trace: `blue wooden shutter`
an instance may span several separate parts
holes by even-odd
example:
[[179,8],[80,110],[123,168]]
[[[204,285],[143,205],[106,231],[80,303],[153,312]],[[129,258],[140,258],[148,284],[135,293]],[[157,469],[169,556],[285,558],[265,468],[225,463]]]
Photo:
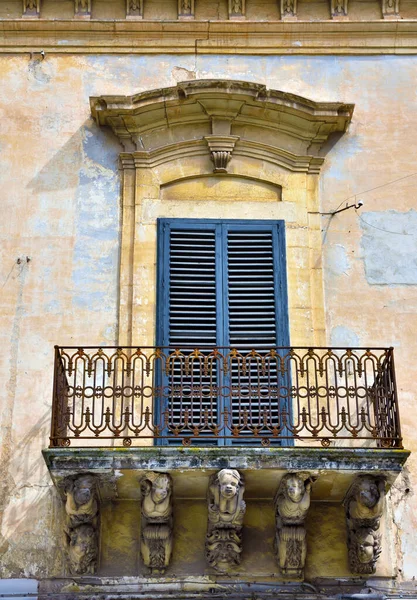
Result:
[[[289,344],[284,227],[284,222],[250,221],[226,221],[179,219],[160,219],[158,223],[158,344],[174,349],[182,346],[201,347],[231,346],[246,352],[254,349],[260,352]],[[262,409],[268,401],[270,415],[278,415],[278,407],[254,391],[267,383],[259,375],[254,362],[245,378],[238,381],[234,370],[223,384],[237,387],[242,384],[251,396],[251,418],[254,423],[262,419]],[[228,403],[234,422],[241,420],[242,411],[249,405],[243,394],[232,396]],[[170,400],[170,407],[178,421],[186,400],[174,396]],[[219,415],[224,408],[224,400],[219,400],[215,413]],[[278,373],[273,370],[269,375],[269,386]],[[208,399],[208,403],[214,413],[213,399]],[[193,417],[196,409],[192,406]]]

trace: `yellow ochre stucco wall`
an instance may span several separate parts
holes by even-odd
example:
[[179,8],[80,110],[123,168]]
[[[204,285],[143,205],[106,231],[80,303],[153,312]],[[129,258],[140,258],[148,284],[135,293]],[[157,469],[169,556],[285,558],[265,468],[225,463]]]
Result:
[[[0,577],[48,577],[62,573],[62,508],[39,451],[48,445],[52,382],[53,345],[115,344],[131,339],[134,344],[153,341],[155,321],[155,221],[160,216],[286,219],[291,344],[395,346],[397,378],[405,447],[415,450],[417,440],[414,423],[417,285],[416,251],[417,215],[415,208],[416,100],[413,82],[417,74],[417,58],[411,57],[162,55],[142,56],[46,54],[45,59],[27,54],[1,56],[0,134],[2,207],[0,260],[2,297],[0,317],[2,348],[0,359],[1,397],[0,480]],[[204,179],[159,188],[159,182],[176,178],[176,173],[157,173],[148,180],[141,179],[132,196],[136,202],[134,214],[122,222],[138,240],[135,257],[128,257],[132,245],[121,249],[121,180],[118,168],[119,143],[111,133],[97,127],[90,116],[89,96],[105,94],[128,94],[169,85],[187,77],[245,79],[317,100],[355,102],[354,117],[347,133],[328,150],[321,176],[288,174],[275,168],[265,179],[282,187],[282,200],[267,185],[258,187],[256,198],[247,198],[246,185],[239,177],[250,174],[263,180],[268,167],[260,164],[229,164],[238,176],[233,186],[206,195]],[[416,459],[413,454],[391,491],[392,509],[384,552],[393,552],[393,560],[386,558],[381,564],[399,565],[399,579],[410,580],[417,575],[415,484],[417,475]],[[307,575],[343,576],[347,569],[340,504],[331,508],[336,517],[319,518],[320,506],[314,504],[309,523],[310,548],[317,543],[324,554],[308,556]],[[265,564],[275,568],[263,555],[271,539],[272,505],[265,509],[253,502],[248,509],[248,526],[253,528]],[[110,511],[118,511],[115,536],[135,553],[138,543],[131,536],[131,527],[138,517],[138,507],[109,507],[104,510],[102,527],[111,520]],[[118,300],[131,264],[135,283],[132,329]],[[202,501],[191,507],[189,527],[205,528],[205,507]],[[350,210],[333,217],[316,215],[358,200],[365,202],[360,211]],[[177,534],[178,565],[188,533]],[[104,537],[102,566],[113,559]],[[338,549],[332,562],[327,557],[326,543]],[[175,510],[186,511],[186,505],[179,504]],[[126,177],[123,186],[133,185]]]

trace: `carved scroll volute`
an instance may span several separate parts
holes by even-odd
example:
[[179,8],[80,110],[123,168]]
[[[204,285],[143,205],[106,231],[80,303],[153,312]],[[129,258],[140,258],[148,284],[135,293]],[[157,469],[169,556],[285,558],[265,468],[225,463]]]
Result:
[[94,574],[97,569],[99,541],[99,506],[97,482],[95,476],[88,474],[65,478],[63,486],[66,499],[65,506],[66,515],[64,528],[67,562],[70,573],[74,575]]
[[349,561],[351,572],[357,574],[370,574],[375,573],[376,563],[381,552],[381,540],[378,532],[385,505],[385,479],[366,475],[357,477],[350,489],[345,499]]
[[399,0],[381,0],[382,15],[384,19],[398,19],[399,17],[400,8],[399,4],[400,4]]
[[40,14],[40,8],[41,0],[23,0],[23,12],[22,16],[25,18],[39,18]]
[[276,530],[275,549],[279,566],[283,576],[290,578],[303,578],[305,561],[307,549],[306,534],[304,523],[310,504],[310,495],[313,480],[308,473],[288,473],[282,479],[275,498]]
[[195,0],[178,0],[178,17],[180,20],[187,19],[194,19],[195,15]]
[[134,19],[138,20],[143,19],[143,0],[126,0],[126,19]]
[[240,564],[242,548],[242,534],[243,520],[246,508],[243,498],[244,492],[244,483],[242,475],[235,469],[223,469],[210,477],[208,493],[208,527],[206,539],[206,557],[209,565],[219,571],[223,572],[227,571],[232,567]]
[[282,20],[296,20],[297,16],[297,0],[280,0],[280,12]]
[[330,0],[330,4],[331,18],[334,19],[348,19],[348,0]]
[[144,564],[149,567],[152,573],[163,573],[169,565],[172,552],[173,538],[172,480],[169,474],[153,472],[148,472],[141,480],[141,533],[140,550]]
[[74,14],[75,18],[82,18],[89,19],[91,16],[91,4],[92,0],[74,0]]

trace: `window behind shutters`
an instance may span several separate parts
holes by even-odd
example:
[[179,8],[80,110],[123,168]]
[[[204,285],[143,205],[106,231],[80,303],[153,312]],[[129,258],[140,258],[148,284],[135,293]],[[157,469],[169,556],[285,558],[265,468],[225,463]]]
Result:
[[[158,319],[157,344],[173,350],[180,348],[201,348],[206,354],[216,347],[232,347],[245,352],[255,349],[262,354],[277,346],[289,345],[286,293],[286,276],[284,222],[248,221],[209,221],[185,219],[159,219],[158,224]],[[212,374],[204,376],[197,362],[185,377],[179,364],[164,384],[172,390],[168,403],[172,421],[180,423],[186,407],[195,423],[205,408],[214,421],[227,405],[234,423],[241,421],[250,396],[251,419],[255,422],[261,419],[261,411],[267,403],[270,414],[277,413],[277,403],[262,394],[262,390],[276,375],[273,365],[266,376],[261,374],[254,360],[243,375],[233,363],[231,373],[224,377],[215,363]],[[208,390],[220,385],[230,386],[233,392],[228,399],[216,397],[208,392],[201,394],[201,388]],[[241,436],[237,443],[249,443],[249,436]]]

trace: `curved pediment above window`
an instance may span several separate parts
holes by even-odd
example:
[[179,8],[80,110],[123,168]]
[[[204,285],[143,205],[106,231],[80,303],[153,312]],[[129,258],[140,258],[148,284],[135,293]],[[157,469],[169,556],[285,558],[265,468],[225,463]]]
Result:
[[227,172],[229,161],[235,156],[245,156],[273,163],[293,172],[318,173],[324,160],[321,150],[331,135],[344,133],[352,117],[354,105],[334,102],[319,102],[277,90],[269,90],[262,84],[230,80],[196,80],[179,83],[173,87],[144,92],[131,96],[103,96],[90,98],[92,115],[99,125],[110,127],[119,139],[127,153],[131,153],[136,166],[153,166],[201,153],[210,155],[216,173]]

